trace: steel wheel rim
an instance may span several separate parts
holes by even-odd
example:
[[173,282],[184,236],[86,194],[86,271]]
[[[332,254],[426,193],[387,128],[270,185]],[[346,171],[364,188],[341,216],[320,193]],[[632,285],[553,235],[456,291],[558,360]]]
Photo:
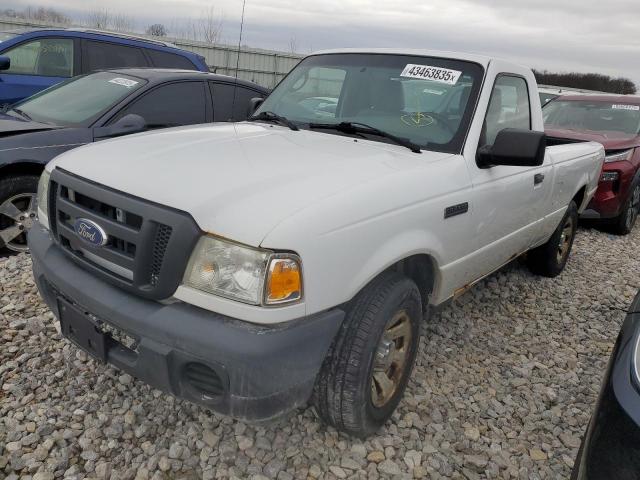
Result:
[[392,399],[399,388],[407,367],[411,347],[412,329],[410,317],[404,309],[396,313],[387,323],[375,352],[374,363],[371,378],[371,401],[376,408],[382,408]]
[[557,259],[558,263],[562,263],[568,254],[573,234],[573,220],[570,216],[565,222],[563,226],[558,247]]
[[629,208],[627,209],[626,222],[626,226],[628,230],[631,230],[635,223],[637,219],[638,213],[640,206],[640,184],[634,188],[630,202]]
[[29,250],[26,241],[26,232],[32,227],[36,217],[36,193],[20,193],[9,198],[0,204],[0,219],[4,225],[0,227],[0,245],[5,247],[12,251],[19,252],[25,252]]

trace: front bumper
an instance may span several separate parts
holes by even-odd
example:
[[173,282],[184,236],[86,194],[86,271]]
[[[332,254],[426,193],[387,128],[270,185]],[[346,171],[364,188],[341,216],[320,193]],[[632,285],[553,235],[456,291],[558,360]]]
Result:
[[617,340],[604,378],[599,398],[583,440],[579,456],[576,460],[572,480],[601,480],[605,479],[628,480],[640,478],[640,384],[633,378],[632,363],[635,346],[640,330],[640,293],[634,301]]
[[609,219],[617,217],[621,212],[629,196],[636,171],[632,163],[625,161],[604,163],[602,173],[618,173],[618,179],[614,181],[600,181],[598,187],[594,196],[581,216],[583,219]]
[[[136,341],[133,350],[115,342],[107,349],[105,361],[154,387],[234,417],[249,420],[264,420],[277,417],[292,409],[305,404],[310,397],[316,376],[345,315],[341,309],[335,309],[287,323],[264,327],[227,317],[180,302],[162,303],[137,297],[97,278],[82,268],[55,244],[46,230],[38,226],[30,230],[29,239],[34,276],[42,297],[59,319],[60,299],[124,334]],[[218,395],[205,394],[194,386],[193,375],[201,376],[204,371],[216,376],[222,389]],[[194,374],[193,365],[199,366]]]

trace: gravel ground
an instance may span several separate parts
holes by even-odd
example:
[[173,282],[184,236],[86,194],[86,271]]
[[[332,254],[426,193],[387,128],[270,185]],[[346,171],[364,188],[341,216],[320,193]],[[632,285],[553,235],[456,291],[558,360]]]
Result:
[[318,423],[310,409],[297,411],[275,424],[256,426],[231,420],[184,401],[177,400],[93,360],[61,338],[55,329],[54,318],[39,298],[31,276],[29,256],[21,255],[0,260],[0,477],[44,479],[63,478],[136,479],[191,478],[388,478],[567,478],[596,398],[606,362],[627,308],[640,284],[640,228],[628,237],[615,237],[596,230],[581,229],[567,270],[557,279],[537,279],[517,261],[489,278],[430,320],[412,381],[397,413],[378,435],[364,442],[346,437]]

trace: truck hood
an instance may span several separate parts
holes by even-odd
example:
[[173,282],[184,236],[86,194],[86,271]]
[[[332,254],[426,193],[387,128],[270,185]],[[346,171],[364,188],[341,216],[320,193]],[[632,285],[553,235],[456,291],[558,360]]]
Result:
[[605,131],[601,132],[593,131],[581,131],[566,129],[546,129],[545,132],[550,137],[581,141],[593,141],[602,144],[606,150],[623,150],[640,146],[640,136],[616,131]]
[[430,152],[414,153],[404,147],[332,134],[304,130],[294,131],[275,125],[244,122],[246,123],[207,125],[174,128],[105,141],[75,149],[60,156],[51,164],[51,168],[59,167],[108,187],[189,213],[203,230],[250,245],[258,246],[267,234],[283,220],[317,202],[344,191],[369,182],[377,184],[380,179],[423,166],[427,162],[451,156],[447,153]]

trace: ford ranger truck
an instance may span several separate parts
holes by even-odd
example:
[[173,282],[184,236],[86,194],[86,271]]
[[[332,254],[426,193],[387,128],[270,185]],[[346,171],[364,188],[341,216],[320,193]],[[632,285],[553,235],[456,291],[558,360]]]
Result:
[[403,50],[340,50],[312,54],[300,62],[245,122],[170,129],[106,141],[64,153],[48,164],[39,185],[39,225],[29,236],[35,278],[41,294],[59,320],[63,334],[90,354],[160,389],[237,418],[254,421],[275,418],[310,401],[321,419],[343,432],[362,437],[372,434],[390,417],[402,397],[418,352],[421,324],[432,308],[443,304],[523,253],[532,271],[552,278],[563,270],[570,254],[578,217],[596,189],[604,157],[603,147],[593,142],[546,145],[537,87],[531,70],[497,59],[464,54]]

